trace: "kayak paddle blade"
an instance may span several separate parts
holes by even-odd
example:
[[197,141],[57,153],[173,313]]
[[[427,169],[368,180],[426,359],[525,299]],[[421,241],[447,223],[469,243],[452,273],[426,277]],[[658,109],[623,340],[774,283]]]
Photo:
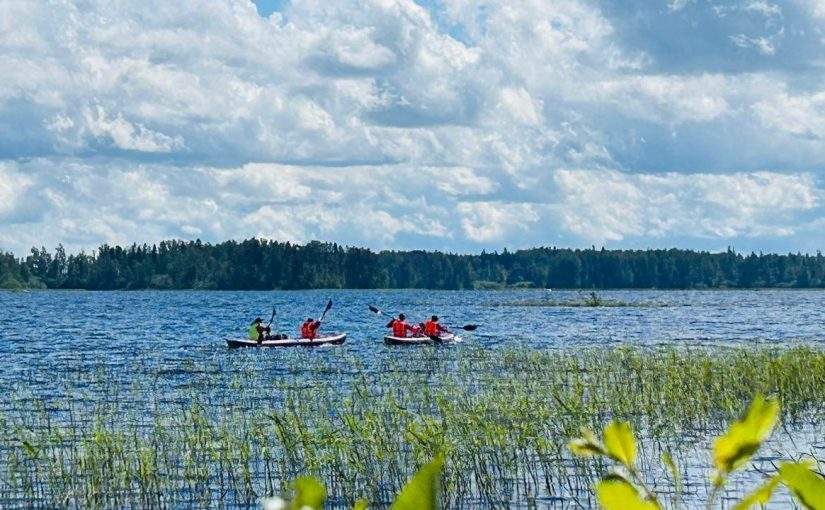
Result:
[[381,311],[377,308],[375,306],[369,305],[368,307],[370,311],[377,314],[381,314]]
[[466,325],[461,328],[462,329],[466,331],[474,331],[480,326],[476,325]]
[[321,316],[318,320],[318,322],[324,321],[323,320],[327,313],[332,307],[333,301],[330,299],[327,304]]

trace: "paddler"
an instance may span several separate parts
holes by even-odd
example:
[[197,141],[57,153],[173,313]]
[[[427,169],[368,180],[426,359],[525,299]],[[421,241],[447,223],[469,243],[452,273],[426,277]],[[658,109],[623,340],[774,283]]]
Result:
[[258,316],[251,324],[248,330],[248,338],[253,341],[262,342],[271,331],[270,326],[262,326],[262,319]]
[[424,335],[432,337],[438,336],[442,333],[447,333],[450,331],[438,323],[439,319],[437,316],[433,315],[430,319],[424,323]]
[[310,317],[301,325],[300,330],[301,338],[304,339],[311,340],[315,338],[318,330],[321,324],[321,322],[314,319]]
[[407,335],[407,331],[411,331],[414,335],[416,332],[415,328],[406,323],[406,317],[404,313],[400,313],[397,318],[393,318],[386,326],[387,328],[391,328],[393,337],[401,338],[405,338]]

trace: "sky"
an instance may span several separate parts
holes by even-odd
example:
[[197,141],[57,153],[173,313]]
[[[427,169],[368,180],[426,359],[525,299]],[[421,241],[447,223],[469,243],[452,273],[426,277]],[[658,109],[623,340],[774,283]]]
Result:
[[545,245],[620,248],[673,247],[712,250],[815,252],[823,247],[825,223],[825,0],[260,0],[257,4],[246,0],[0,0],[0,250],[23,255],[33,246],[65,246],[69,251],[90,250],[101,244],[151,243],[172,238],[218,241],[256,237],[298,242],[316,239],[379,249],[437,249],[462,252]]

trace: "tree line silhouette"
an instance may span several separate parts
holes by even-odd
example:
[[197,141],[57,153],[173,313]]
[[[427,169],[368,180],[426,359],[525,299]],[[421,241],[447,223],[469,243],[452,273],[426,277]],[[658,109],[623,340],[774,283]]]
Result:
[[304,245],[258,239],[212,243],[172,240],[153,245],[102,246],[94,253],[67,254],[61,245],[52,253],[43,248],[33,248],[27,257],[20,259],[9,253],[0,253],[0,288],[38,288],[99,290],[134,289],[244,289],[252,290],[336,288],[384,289],[389,288],[463,289],[513,287],[564,288],[650,288],[673,289],[787,287],[825,287],[825,257],[821,254],[741,254],[730,249],[721,253],[674,249],[648,250],[566,249],[553,247],[475,254],[459,254],[418,251],[372,251],[368,249],[315,241]]

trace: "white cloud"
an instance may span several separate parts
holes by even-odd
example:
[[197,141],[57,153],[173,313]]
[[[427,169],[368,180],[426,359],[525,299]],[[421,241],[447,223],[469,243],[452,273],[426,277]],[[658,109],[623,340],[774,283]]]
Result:
[[31,179],[21,174],[16,170],[16,166],[8,163],[0,162],[0,220],[9,221],[12,214],[20,207],[21,200],[33,184]]
[[671,11],[679,11],[683,9],[688,5],[694,2],[696,0],[669,0],[668,6]]
[[[179,136],[171,137],[147,128],[140,124],[134,125],[123,118],[122,114],[118,114],[113,118],[108,118],[101,105],[95,108],[84,110],[83,115],[87,129],[95,137],[109,137],[116,147],[126,150],[133,150],[145,152],[170,152],[184,147],[183,139]],[[50,124],[60,131],[73,127],[71,121],[60,122],[60,117],[57,117],[57,124]]]
[[480,174],[471,168],[463,167],[456,167],[454,168],[435,168],[427,169],[436,188],[441,191],[449,195],[455,196],[476,194],[477,195],[485,195],[494,192],[499,186],[491,179]]
[[796,0],[809,10],[812,15],[819,18],[825,18],[825,0]]
[[767,17],[782,16],[782,8],[777,4],[773,4],[765,0],[751,0],[745,4],[744,9],[747,11],[757,12]]
[[733,44],[741,48],[746,48],[755,47],[762,55],[773,56],[776,52],[776,47],[774,41],[775,38],[782,35],[781,31],[779,34],[769,37],[762,36],[758,37],[750,37],[744,34],[740,34],[729,36],[729,38]]
[[825,90],[814,94],[804,95],[793,95],[783,92],[753,104],[753,109],[761,122],[767,127],[792,134],[798,136],[820,140],[825,139]]
[[[307,0],[287,3],[284,11],[265,19],[245,0],[146,1],[142,3],[64,0],[57,8],[45,2],[6,1],[0,12],[0,206],[2,246],[65,242],[82,248],[108,242],[199,236],[214,240],[260,234],[302,241],[316,237],[382,247],[402,246],[407,238],[458,249],[482,245],[542,243],[557,235],[595,239],[669,235],[683,228],[694,235],[775,235],[793,228],[792,211],[775,221],[756,213],[725,212],[703,185],[711,171],[732,175],[738,186],[759,181],[751,174],[726,171],[721,163],[743,161],[743,169],[777,166],[767,147],[785,147],[780,162],[816,173],[825,157],[825,108],[819,79],[770,68],[782,59],[759,59],[761,68],[732,72],[712,56],[687,70],[664,61],[655,41],[641,40],[614,10],[586,0],[442,0],[434,13],[411,0]],[[731,41],[770,55],[778,50],[777,23],[791,17],[792,5],[746,0],[725,13],[725,20],[750,16],[775,35],[735,36]],[[693,22],[692,0],[671,0],[651,23]],[[715,163],[706,174],[648,174],[658,167],[677,168],[683,160]],[[652,202],[648,190],[691,199],[689,214],[677,204]],[[561,193],[580,196],[590,209],[569,208]],[[819,13],[819,0],[804,0],[809,17]],[[594,173],[565,175],[563,168],[581,168]],[[701,227],[688,229],[680,217],[688,215]],[[589,209],[601,213],[602,219],[588,220]],[[674,207],[676,220],[661,212]]]
[[734,238],[738,236],[786,236],[793,233],[797,222],[795,213],[814,210],[818,206],[821,194],[810,174],[788,175],[768,172],[724,174],[625,174],[613,171],[562,170],[556,173],[555,179],[563,196],[561,217],[566,227],[582,237],[598,240],[618,241],[630,236],[641,237],[689,236],[698,237]]
[[525,230],[540,219],[534,206],[529,204],[517,203],[489,202],[462,202],[457,205],[457,210],[462,217],[461,226],[464,233],[470,240],[477,242],[501,241],[507,237],[516,234],[518,230]]
[[706,122],[719,118],[730,111],[729,99],[732,95],[732,82],[723,75],[706,75],[697,76],[682,76],[652,75],[636,77],[621,77],[582,87],[579,92],[585,97],[594,95],[614,104],[620,110],[631,116],[662,122]]

